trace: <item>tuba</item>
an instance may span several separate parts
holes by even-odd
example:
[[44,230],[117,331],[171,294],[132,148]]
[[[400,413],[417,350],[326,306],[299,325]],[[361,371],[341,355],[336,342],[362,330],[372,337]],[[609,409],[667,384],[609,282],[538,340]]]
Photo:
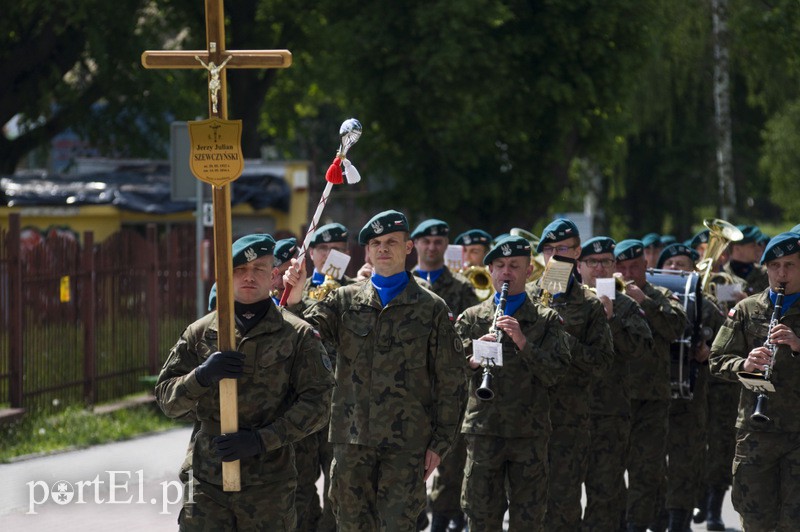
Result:
[[537,280],[543,275],[545,268],[544,260],[541,255],[535,252],[540,240],[541,239],[534,234],[521,228],[514,227],[508,233],[513,236],[519,236],[527,240],[531,245],[531,265],[533,265],[533,270],[526,280],[526,284]]
[[727,221],[720,219],[705,219],[703,222],[704,226],[709,229],[709,238],[706,250],[703,259],[697,264],[696,268],[701,278],[701,287],[704,293],[713,293],[713,285],[710,281],[717,262],[719,258],[727,247],[730,242],[737,242],[743,238],[742,232],[736,227]]
[[471,283],[476,294],[480,301],[484,301],[493,294],[492,280],[489,272],[486,267],[474,266],[470,266],[458,271]]

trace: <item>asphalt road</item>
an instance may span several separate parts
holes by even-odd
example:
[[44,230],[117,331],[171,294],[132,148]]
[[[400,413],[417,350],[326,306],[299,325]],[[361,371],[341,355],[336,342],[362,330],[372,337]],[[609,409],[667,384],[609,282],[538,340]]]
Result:
[[[0,466],[0,530],[33,532],[38,531],[144,531],[176,531],[180,489],[177,476],[190,435],[190,429],[182,428],[117,443],[96,446],[91,448],[32,458]],[[729,492],[723,510],[723,518],[730,531],[740,530],[738,515],[731,507]],[[693,530],[705,530],[705,524],[693,525]]]

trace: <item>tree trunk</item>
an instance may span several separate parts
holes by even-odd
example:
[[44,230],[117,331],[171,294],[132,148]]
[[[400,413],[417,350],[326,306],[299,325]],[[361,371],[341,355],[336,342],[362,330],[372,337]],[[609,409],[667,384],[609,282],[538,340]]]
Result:
[[711,0],[713,24],[714,48],[714,95],[717,150],[718,200],[718,213],[721,218],[729,220],[735,215],[736,199],[735,185],[733,180],[731,119],[728,38],[727,22],[728,18],[728,0]]

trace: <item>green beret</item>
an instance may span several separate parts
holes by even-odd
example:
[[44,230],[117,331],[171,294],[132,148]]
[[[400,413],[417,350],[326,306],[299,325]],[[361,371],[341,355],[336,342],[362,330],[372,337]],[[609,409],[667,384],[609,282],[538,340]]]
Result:
[[708,243],[710,231],[708,229],[704,229],[695,234],[692,238],[689,245],[693,248],[696,249],[700,244],[704,243]]
[[643,236],[641,240],[643,247],[661,246],[661,237],[658,233],[652,232]]
[[663,247],[677,242],[677,238],[675,236],[671,235],[662,235],[660,238],[660,245]]
[[761,264],[765,264],[770,261],[778,258],[800,252],[800,233],[792,232],[786,232],[778,235],[772,238],[767,245],[761,259]]
[[537,246],[536,252],[541,253],[545,244],[561,241],[571,237],[580,237],[577,227],[573,221],[565,218],[560,218],[553,221],[544,228],[541,238]]
[[233,266],[236,267],[252,261],[264,256],[272,255],[276,243],[270,234],[252,234],[240,238],[234,242],[232,246]]
[[742,232],[743,236],[741,240],[730,243],[733,245],[739,245],[753,243],[757,241],[760,231],[757,226],[749,225],[737,225],[737,228]]
[[319,227],[313,234],[309,246],[312,247],[323,243],[342,242],[346,243],[348,240],[348,232],[345,226],[339,223],[331,223]]
[[643,256],[644,248],[643,242],[641,240],[633,239],[627,239],[618,243],[614,249],[614,254],[615,258],[618,262],[632,259]]
[[529,242],[522,237],[516,236],[508,236],[497,242],[489,251],[483,260],[484,265],[488,265],[498,258],[505,258],[517,256],[522,256],[530,258],[531,252],[531,246]]
[[667,260],[676,256],[687,256],[694,262],[699,259],[699,253],[689,246],[679,243],[673,243],[664,248],[659,256],[656,268],[660,269]]
[[449,225],[444,221],[437,219],[429,219],[420,223],[410,235],[411,240],[426,236],[448,236],[449,232]]
[[298,250],[295,237],[280,240],[276,243],[274,251],[274,266],[278,267],[293,258],[297,256]]
[[454,242],[455,245],[460,245],[464,246],[473,245],[483,245],[488,248],[491,244],[492,240],[492,236],[488,233],[480,229],[471,229],[457,236]]
[[394,210],[387,210],[375,215],[372,219],[370,219],[360,231],[358,240],[360,245],[366,245],[371,238],[394,232],[409,232],[409,227],[408,222],[404,214]]
[[492,242],[492,247],[500,241],[508,237],[509,236],[511,236],[510,233],[501,233],[503,234],[498,235],[494,238]]
[[590,239],[583,243],[580,256],[579,258],[582,259],[588,256],[607,253],[613,253],[616,246],[616,243],[611,237],[599,236]]
[[788,232],[800,233],[800,224],[799,224],[795,226]]

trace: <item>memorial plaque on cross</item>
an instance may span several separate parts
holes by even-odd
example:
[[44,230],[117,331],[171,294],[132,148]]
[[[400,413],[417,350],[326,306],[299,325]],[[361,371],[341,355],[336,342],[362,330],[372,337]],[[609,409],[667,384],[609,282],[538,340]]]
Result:
[[[240,145],[241,133],[241,121],[227,121],[227,91],[225,70],[231,68],[285,68],[291,65],[292,56],[288,50],[225,50],[224,0],[205,0],[206,50],[178,50],[144,51],[141,60],[146,69],[206,69],[208,73],[209,120],[189,123],[192,151],[190,155],[190,167],[197,178],[212,185],[214,220],[214,250],[217,288],[218,350],[236,350],[232,280],[232,238],[230,204],[231,198],[230,183],[241,175],[243,163]],[[238,432],[237,380],[224,378],[219,384],[221,433]],[[236,462],[223,462],[223,490],[228,491],[240,491],[240,463]]]

